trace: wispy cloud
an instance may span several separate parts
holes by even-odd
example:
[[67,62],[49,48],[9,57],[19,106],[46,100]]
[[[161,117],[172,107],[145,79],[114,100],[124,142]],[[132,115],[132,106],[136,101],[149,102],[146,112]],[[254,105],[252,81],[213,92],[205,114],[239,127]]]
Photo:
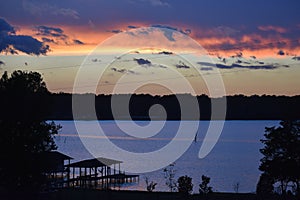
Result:
[[43,37],[41,38],[43,42],[48,43],[58,44],[52,39],[50,39],[48,38]]
[[221,69],[235,69],[233,68],[250,69],[256,70],[260,69],[271,70],[276,69],[280,67],[290,67],[287,65],[272,64],[254,65],[243,65],[235,63],[233,63],[229,65],[222,64],[218,63],[215,64],[207,62],[198,62],[199,65],[203,67],[215,67]]
[[47,43],[51,43],[58,44],[63,43],[67,45],[84,45],[85,43],[80,40],[76,39],[71,39],[64,33],[63,29],[57,27],[53,27],[41,25],[35,27],[36,35],[38,36],[42,36],[42,40]]
[[111,30],[107,30],[107,32],[109,32],[117,34],[123,32],[122,30],[118,29],[115,29]]
[[205,71],[212,71],[214,69],[211,67],[201,67],[200,70]]
[[85,43],[77,39],[73,39],[73,43],[79,45],[84,45]]
[[163,0],[130,0],[131,3],[146,3],[151,5],[155,7],[169,7],[170,5],[167,1]]
[[35,1],[25,0],[23,2],[23,9],[28,12],[32,15],[37,16],[37,17],[53,15],[56,16],[68,17],[74,19],[79,19],[79,14],[76,10],[69,8],[63,8],[51,5],[47,3],[39,1],[33,0]]
[[166,25],[156,24],[155,25],[151,25],[151,27],[156,28],[162,29],[161,30],[166,38],[170,41],[174,42],[176,41],[174,37],[174,33],[179,32],[184,34],[187,35],[191,34],[191,29],[185,29],[185,30],[178,28]]
[[181,69],[188,69],[191,67],[187,65],[182,61],[178,61],[180,62],[174,66],[176,66],[176,68]]
[[45,26],[41,25],[42,26],[37,26],[36,29],[37,32],[36,35],[41,36],[53,37],[58,38],[62,40],[65,40],[69,37],[63,33],[65,32],[61,29],[61,28]]
[[158,54],[171,55],[173,55],[173,52],[167,51],[160,51],[162,52],[158,52]]
[[287,31],[288,30],[282,27],[278,26],[266,25],[268,26],[258,26],[258,29],[262,31],[274,31],[280,33],[286,33]]
[[128,25],[127,28],[131,29],[135,29],[140,27],[138,26],[132,25]]
[[93,62],[101,62],[101,60],[97,58],[94,58],[90,60]]
[[232,36],[240,32],[240,31],[231,27],[225,26],[219,26],[217,27],[212,29],[212,32],[215,32],[213,33],[217,35],[228,36]]
[[300,56],[295,56],[291,59],[295,60],[300,61]]
[[126,69],[124,68],[120,69],[113,67],[111,69],[112,71],[124,74],[139,74],[135,72],[136,71]]

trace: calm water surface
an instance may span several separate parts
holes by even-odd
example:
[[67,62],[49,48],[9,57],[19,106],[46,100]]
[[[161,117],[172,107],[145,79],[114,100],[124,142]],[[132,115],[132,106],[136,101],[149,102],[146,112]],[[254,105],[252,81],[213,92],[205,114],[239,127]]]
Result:
[[[198,192],[202,174],[211,177],[211,185],[214,191],[234,192],[233,185],[239,182],[240,185],[239,192],[254,192],[256,187],[260,172],[258,168],[262,155],[258,152],[262,145],[260,141],[263,137],[265,126],[277,126],[280,121],[226,121],[221,136],[219,140],[211,152],[203,159],[198,159],[198,154],[204,135],[210,121],[200,121],[200,124],[197,138],[198,142],[193,142],[189,149],[175,162],[176,178],[183,175],[187,175],[193,178],[194,192]],[[98,122],[113,143],[123,149],[140,153],[154,151],[161,148],[169,143],[177,129],[180,121],[167,121],[163,129],[152,140],[142,139],[131,139],[122,131],[118,127],[114,121],[79,121],[84,124],[88,133],[91,126]],[[58,146],[59,151],[73,157],[75,161],[92,158],[92,156],[82,143],[79,137],[73,121],[54,121],[62,126],[60,133],[55,139]],[[145,177],[148,177],[150,181],[158,182],[156,189],[164,191],[168,190],[165,184],[163,169],[161,169],[150,173],[140,174],[140,180],[138,184],[126,185],[123,188],[133,190],[145,190]],[[144,121],[139,121],[135,123],[144,126],[150,122]],[[101,153],[102,156],[110,158],[109,151]],[[96,138],[100,143],[105,142],[105,138]],[[135,161],[125,160],[130,164],[134,164]],[[117,121],[126,125],[127,121]],[[146,162],[156,162],[154,161],[146,161],[145,165],[150,164]],[[90,140],[93,141],[96,139],[91,137]]]

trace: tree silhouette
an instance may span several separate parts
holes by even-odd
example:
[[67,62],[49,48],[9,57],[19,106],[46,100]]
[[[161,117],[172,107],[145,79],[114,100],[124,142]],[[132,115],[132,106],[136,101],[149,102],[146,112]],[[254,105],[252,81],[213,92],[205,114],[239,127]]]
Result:
[[9,76],[6,71],[0,80],[0,104],[1,108],[0,125],[0,157],[1,161],[0,168],[0,184],[4,187],[11,189],[37,189],[42,185],[43,175],[43,162],[37,162],[37,160],[41,161],[38,155],[42,153],[56,149],[56,146],[53,137],[61,127],[52,122],[47,122],[46,116],[50,108],[48,98],[49,93],[43,80],[40,74],[36,72],[31,72],[15,71]]
[[170,191],[171,192],[172,192],[176,191],[177,186],[176,184],[175,173],[176,175],[176,170],[174,169],[175,163],[173,163],[171,164],[163,170],[166,181],[166,185],[169,187]]
[[273,179],[275,183],[279,184],[280,188],[280,192],[284,195],[290,189],[294,190],[293,192],[298,195],[300,194],[300,129],[300,122],[296,120],[291,121],[281,121],[279,127],[266,127],[264,137],[266,138],[261,140],[265,146],[259,151],[265,156],[261,160],[261,164],[259,168],[264,174],[264,176],[268,177]]
[[210,181],[210,177],[203,175],[202,176],[202,182],[203,183],[199,184],[199,193],[201,194],[205,194],[212,193],[212,187],[208,186],[208,185]]
[[178,192],[186,194],[190,194],[191,193],[193,189],[192,178],[191,178],[187,176],[183,176],[179,177],[177,181],[178,185],[177,188],[178,186]]
[[265,173],[261,174],[261,175],[257,184],[256,193],[259,195],[267,196],[274,193],[274,186],[273,188],[274,183],[274,179]]
[[145,177],[146,188],[148,192],[153,192],[153,191],[155,188],[157,184],[157,183],[153,181],[149,182],[149,178],[147,177]]

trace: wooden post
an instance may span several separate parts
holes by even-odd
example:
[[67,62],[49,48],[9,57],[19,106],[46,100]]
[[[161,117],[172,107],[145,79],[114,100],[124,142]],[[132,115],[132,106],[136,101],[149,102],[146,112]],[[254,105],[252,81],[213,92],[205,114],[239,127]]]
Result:
[[70,165],[69,167],[70,163],[70,159],[68,159],[67,173],[67,186],[69,189],[70,185],[70,172],[71,174],[70,169]]
[[105,183],[105,189],[108,189],[108,179],[107,175],[108,175],[107,171],[107,167],[105,164],[105,174],[106,178]]
[[97,188],[98,181],[97,176],[97,167],[95,167],[95,188]]
[[82,187],[82,183],[81,174],[81,166],[79,169],[79,183],[80,187]]
[[73,181],[72,182],[74,188],[75,185],[75,167],[73,167]]
[[88,185],[87,181],[88,183],[87,178],[87,169],[85,166],[84,175],[84,187],[87,188],[87,183]]

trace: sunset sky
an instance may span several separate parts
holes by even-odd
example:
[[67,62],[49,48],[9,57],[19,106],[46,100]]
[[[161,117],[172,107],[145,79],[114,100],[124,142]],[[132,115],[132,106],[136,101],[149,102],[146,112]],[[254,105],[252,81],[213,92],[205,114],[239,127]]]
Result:
[[[179,93],[190,92],[183,87],[180,89],[182,77],[177,79],[174,70],[189,81],[197,94],[210,94],[205,76],[209,79],[215,76],[221,77],[227,95],[241,94],[300,95],[300,2],[296,0],[281,1],[277,0],[253,1],[231,0],[196,0],[192,1],[180,0],[72,0],[65,1],[57,0],[48,1],[38,0],[13,0],[0,2],[0,75],[5,71],[11,72],[16,69],[40,71],[44,77],[50,91],[57,92],[72,92],[75,78],[81,66],[87,68],[95,68],[88,73],[93,74],[95,69],[106,68],[97,86],[96,93],[110,93],[117,80],[125,76],[126,87],[124,93],[133,91],[126,90],[128,84],[153,80],[169,80]],[[134,92],[157,94],[165,94],[173,90],[149,85]],[[199,57],[187,57],[183,59],[182,55],[188,55],[196,52]],[[86,83],[89,87],[89,76],[85,75]],[[120,59],[117,55],[123,55]],[[193,41],[200,46],[195,45]]]

